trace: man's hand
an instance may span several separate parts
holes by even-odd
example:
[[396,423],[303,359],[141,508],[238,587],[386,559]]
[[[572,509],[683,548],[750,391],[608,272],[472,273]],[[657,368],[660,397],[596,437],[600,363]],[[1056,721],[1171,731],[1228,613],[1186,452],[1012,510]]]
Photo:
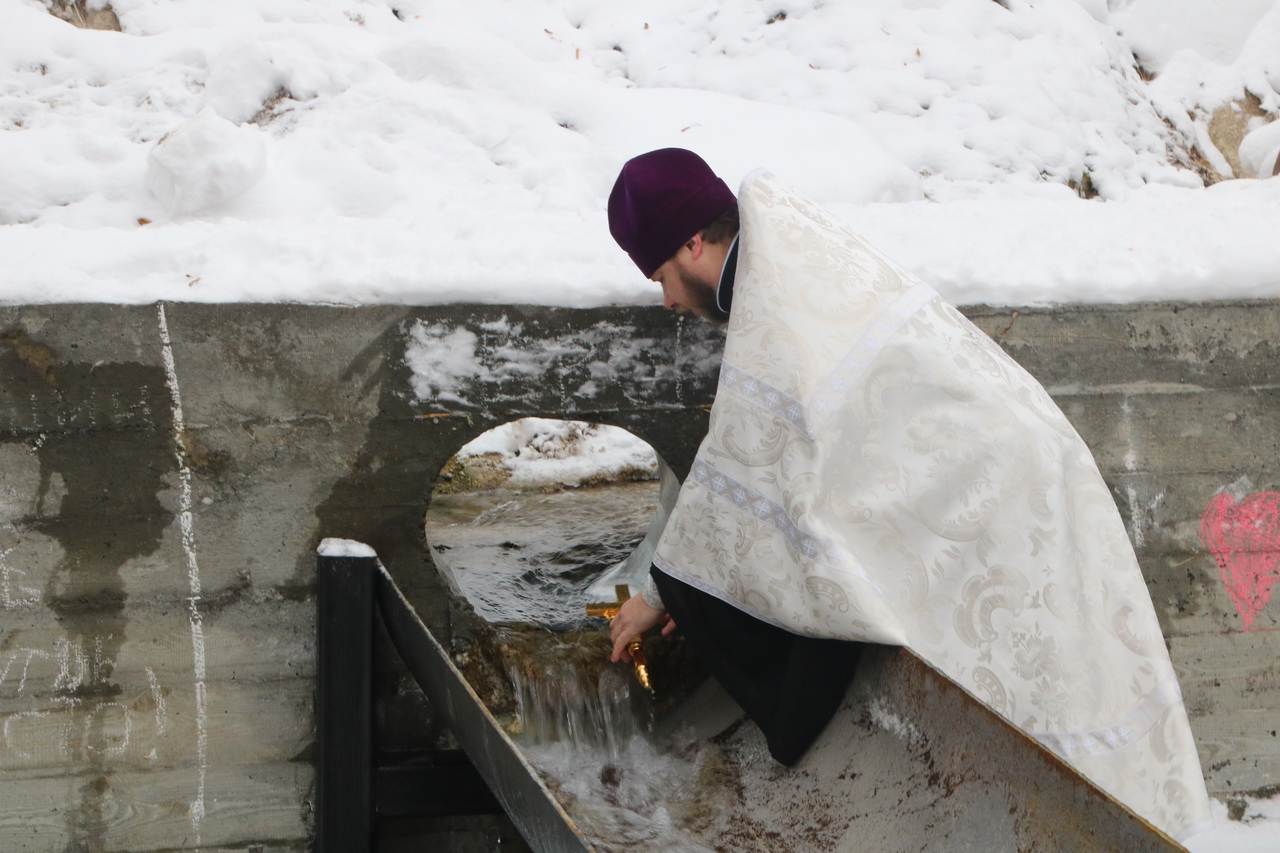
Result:
[[610,660],[614,662],[631,660],[631,656],[626,650],[626,646],[634,639],[638,638],[665,619],[666,623],[662,630],[663,637],[675,632],[676,624],[665,611],[651,607],[639,596],[634,596],[624,602],[617,616],[612,620],[610,628],[613,648]]

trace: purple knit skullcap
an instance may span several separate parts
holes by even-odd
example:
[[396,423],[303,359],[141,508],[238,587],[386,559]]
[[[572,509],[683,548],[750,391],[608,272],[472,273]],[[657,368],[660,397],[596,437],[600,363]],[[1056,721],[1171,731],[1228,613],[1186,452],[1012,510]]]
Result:
[[634,157],[624,164],[608,200],[608,217],[611,234],[647,277],[674,255],[683,244],[737,201],[729,188],[695,152],[679,148],[663,148]]

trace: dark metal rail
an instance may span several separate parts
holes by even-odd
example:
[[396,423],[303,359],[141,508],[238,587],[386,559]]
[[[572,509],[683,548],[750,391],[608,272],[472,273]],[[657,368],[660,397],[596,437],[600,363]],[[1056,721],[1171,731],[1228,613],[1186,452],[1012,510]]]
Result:
[[[376,557],[334,557],[318,556],[318,739],[317,850],[321,853],[365,853],[373,848],[375,816],[424,817],[505,811],[530,846],[539,851],[586,851],[591,849],[573,822],[482,703],[444,649],[424,625]],[[456,752],[439,752],[377,763],[372,726],[372,658],[375,618],[380,618],[405,664],[464,750],[466,758]]]

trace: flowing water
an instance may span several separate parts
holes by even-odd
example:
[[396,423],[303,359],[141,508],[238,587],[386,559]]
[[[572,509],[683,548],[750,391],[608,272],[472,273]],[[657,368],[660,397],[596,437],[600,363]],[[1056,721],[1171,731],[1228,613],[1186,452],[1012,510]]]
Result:
[[658,504],[659,485],[653,481],[602,485],[548,493],[499,489],[487,491],[434,496],[427,517],[427,536],[439,564],[484,620],[497,624],[513,623],[542,626],[556,632],[604,624],[585,615],[585,606],[595,600],[588,590],[601,575],[623,562],[641,540]]
[[623,562],[641,540],[660,500],[657,482],[600,485],[550,493],[499,490],[434,496],[427,521],[427,536],[439,564],[459,591],[492,626],[515,696],[517,742],[576,821],[602,849],[708,850],[688,839],[686,828],[698,806],[697,788],[718,751],[687,728],[653,734],[643,710],[647,699],[625,666],[606,663],[609,646],[606,622],[586,616],[585,605],[599,600],[591,585]]
[[428,516],[427,536],[439,564],[480,616],[491,623],[516,702],[516,729],[527,744],[565,741],[582,749],[601,748],[614,757],[636,733],[633,686],[624,667],[608,666],[607,622],[586,615],[586,605],[597,600],[589,590],[594,581],[623,562],[641,540],[657,505],[657,484],[645,482],[606,485],[547,493],[504,489],[436,496]]

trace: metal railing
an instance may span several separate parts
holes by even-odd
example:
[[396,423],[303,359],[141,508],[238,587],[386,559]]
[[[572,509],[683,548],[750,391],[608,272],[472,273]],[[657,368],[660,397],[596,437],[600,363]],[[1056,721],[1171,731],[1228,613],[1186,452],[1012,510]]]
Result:
[[[533,849],[573,852],[591,849],[572,821],[504,732],[403,595],[377,557],[325,556],[318,556],[318,689],[316,710],[318,727],[317,846],[318,853],[365,853],[373,848],[378,817],[418,817],[505,812]],[[465,751],[438,751],[390,759],[379,755],[374,741],[372,679],[375,620],[381,621],[404,663]]]

